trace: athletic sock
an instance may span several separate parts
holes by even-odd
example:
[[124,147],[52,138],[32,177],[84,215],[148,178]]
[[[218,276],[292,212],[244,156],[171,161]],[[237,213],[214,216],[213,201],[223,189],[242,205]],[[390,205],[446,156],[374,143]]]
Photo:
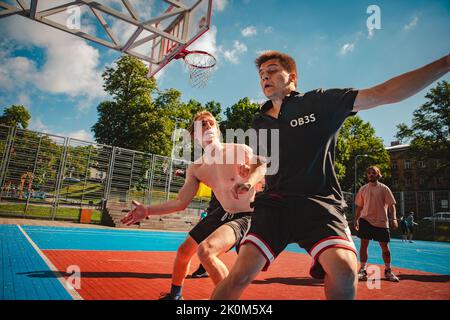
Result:
[[391,264],[389,263],[385,263],[385,270],[391,270]]
[[180,286],[172,285],[171,288],[171,296],[175,297],[176,296],[181,296],[182,294],[182,286]]
[[361,262],[360,270],[366,270],[367,264],[367,262]]

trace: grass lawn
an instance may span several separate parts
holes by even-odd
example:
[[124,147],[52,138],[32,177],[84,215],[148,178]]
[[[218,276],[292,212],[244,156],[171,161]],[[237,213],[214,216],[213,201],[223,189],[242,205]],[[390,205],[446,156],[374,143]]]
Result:
[[[23,217],[38,218],[43,218],[52,219],[52,214],[51,207],[49,206],[29,205],[26,214],[24,214],[25,204],[0,203],[0,216],[3,212],[6,215],[11,215]],[[78,208],[59,207],[56,214],[55,219],[66,220],[70,220],[79,221],[80,215],[80,209]],[[96,210],[94,209],[92,213],[91,220],[92,222],[96,223],[100,222],[101,218],[101,214],[100,210]]]

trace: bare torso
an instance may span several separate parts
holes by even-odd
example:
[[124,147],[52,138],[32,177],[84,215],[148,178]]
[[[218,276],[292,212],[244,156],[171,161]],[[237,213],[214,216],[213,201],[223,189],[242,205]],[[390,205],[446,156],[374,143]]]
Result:
[[244,145],[236,144],[221,144],[221,148],[213,150],[212,157],[205,154],[202,158],[202,161],[196,161],[193,165],[193,174],[197,179],[210,187],[226,212],[230,213],[249,212],[253,211],[249,204],[254,200],[255,192],[254,188],[250,189],[247,193],[239,195],[239,199],[234,198],[231,191],[232,187],[237,183],[245,183],[248,179],[239,175],[239,167],[245,164],[249,164],[252,154],[250,148]]

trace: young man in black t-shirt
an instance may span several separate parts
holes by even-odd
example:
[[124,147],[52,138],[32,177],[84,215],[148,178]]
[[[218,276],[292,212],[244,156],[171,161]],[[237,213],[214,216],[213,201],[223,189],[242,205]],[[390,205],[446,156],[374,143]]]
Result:
[[[279,140],[268,143],[279,143],[278,171],[273,175],[266,175],[266,190],[255,199],[250,229],[241,243],[238,258],[230,273],[214,290],[212,299],[238,299],[244,290],[262,270],[267,268],[289,243],[297,243],[309,252],[313,260],[310,274],[316,278],[324,278],[324,288],[327,299],[354,299],[356,295],[357,277],[357,254],[343,210],[346,205],[334,171],[335,148],[337,132],[347,117],[361,110],[401,101],[421,90],[450,70],[450,59],[449,55],[419,69],[399,76],[374,87],[362,90],[348,89],[315,90],[302,94],[295,91],[297,87],[297,74],[295,62],[291,57],[276,51],[268,51],[257,58],[256,63],[259,72],[261,88],[269,101],[263,105],[253,124],[253,129],[276,129],[279,133]],[[234,185],[233,193],[243,194],[253,186],[247,183]],[[268,156],[268,151],[253,150],[261,156]],[[250,177],[258,167],[259,163],[251,166]]]

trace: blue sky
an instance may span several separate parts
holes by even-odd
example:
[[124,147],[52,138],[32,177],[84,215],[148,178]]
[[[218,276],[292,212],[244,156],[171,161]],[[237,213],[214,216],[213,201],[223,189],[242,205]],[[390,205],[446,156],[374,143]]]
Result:
[[[450,52],[450,2],[446,0],[337,1],[243,0],[215,0],[211,28],[196,47],[214,52],[219,62],[207,88],[192,89],[181,61],[174,61],[159,75],[158,85],[161,89],[176,88],[183,93],[182,100],[187,101],[192,98],[204,103],[211,100],[220,102],[224,110],[245,96],[257,102],[265,100],[260,89],[254,61],[259,52],[270,49],[283,51],[296,58],[299,75],[299,90],[304,92],[317,88],[353,87],[358,88],[369,87],[433,61]],[[97,120],[97,104],[110,98],[102,90],[101,73],[119,57],[119,53],[19,16],[11,16],[0,20],[0,112],[12,104],[24,104],[32,114],[31,129],[88,140],[93,140],[90,129]],[[397,123],[410,123],[413,111],[422,104],[428,88],[401,103],[381,107],[359,113],[363,119],[370,122],[387,146],[394,138]],[[377,5],[381,11],[381,29],[369,33],[365,22],[371,16],[366,11],[369,5]],[[133,0],[141,8],[155,1]],[[450,81],[450,74],[440,79]],[[105,0],[112,3],[118,0]]]

